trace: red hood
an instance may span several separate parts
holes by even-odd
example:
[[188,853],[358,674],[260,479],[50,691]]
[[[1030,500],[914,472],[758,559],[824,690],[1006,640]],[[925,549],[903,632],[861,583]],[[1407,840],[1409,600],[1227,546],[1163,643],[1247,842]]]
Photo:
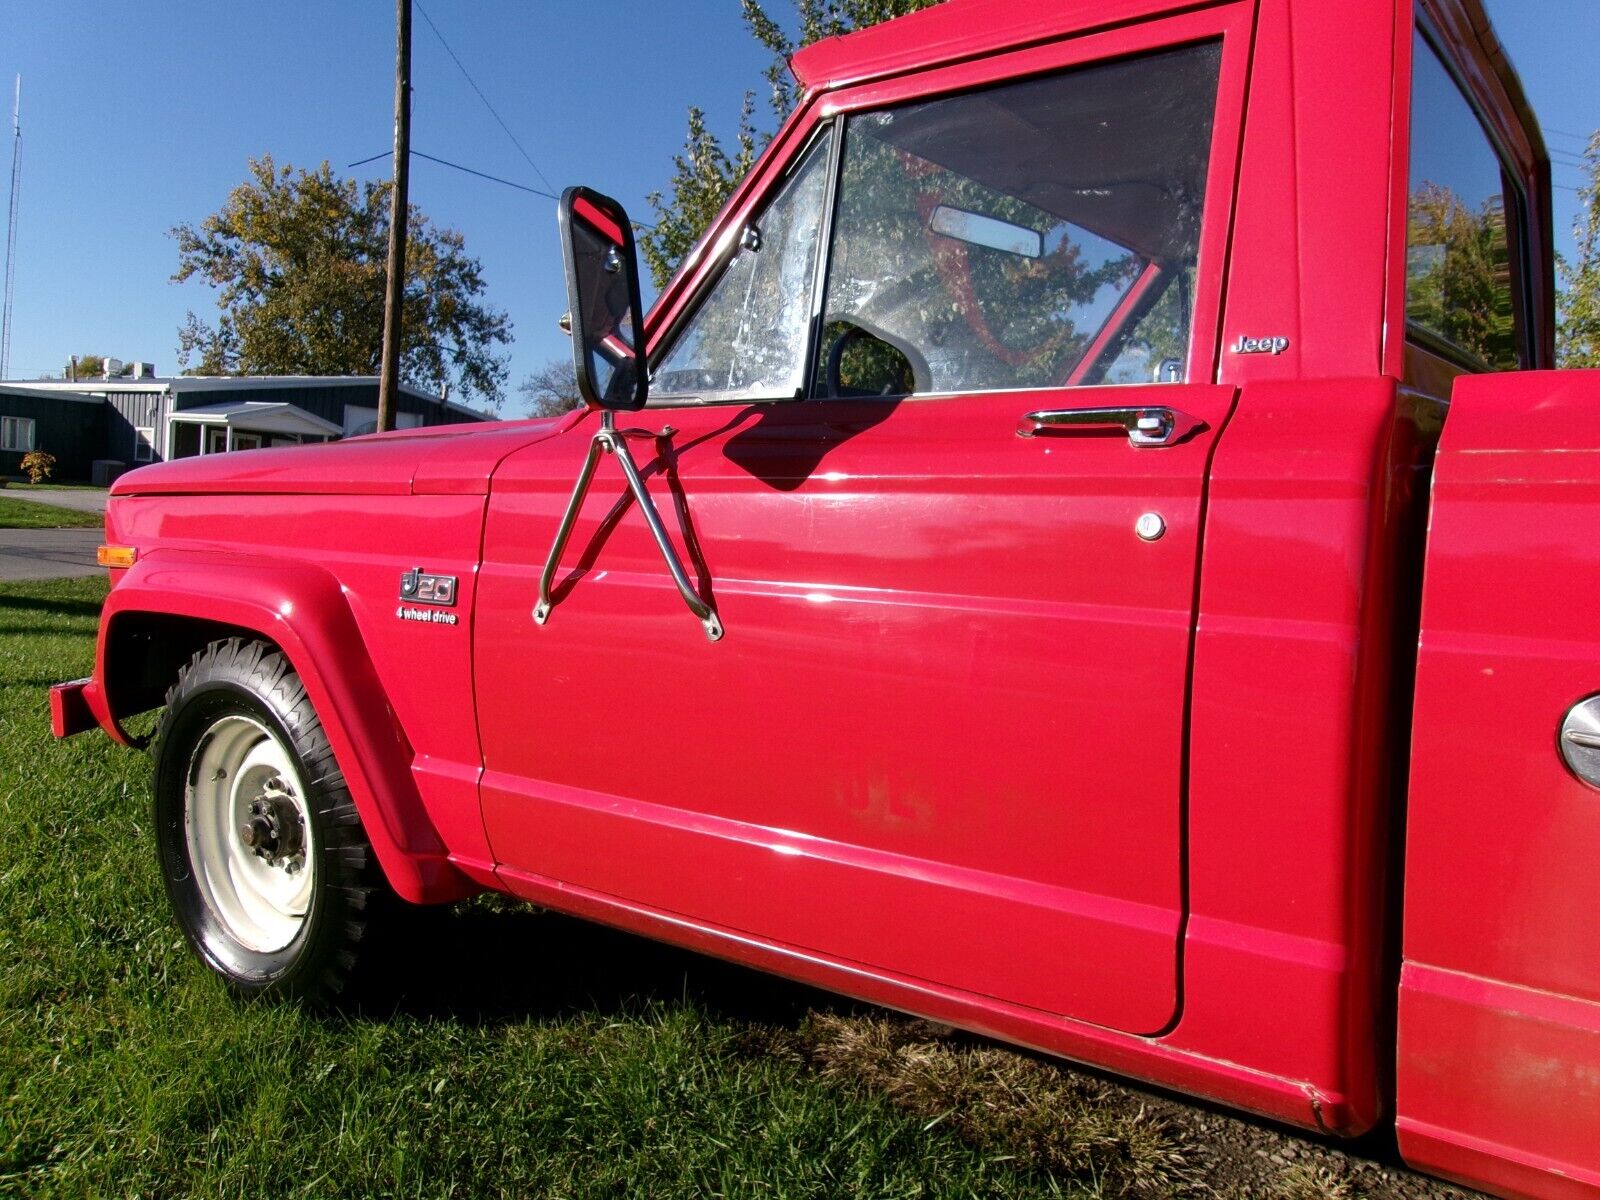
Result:
[[120,476],[111,489],[111,495],[223,493],[322,494],[487,494],[490,475],[507,454],[553,435],[582,419],[582,410],[555,418],[443,426],[364,436],[338,442],[190,457],[144,467]]

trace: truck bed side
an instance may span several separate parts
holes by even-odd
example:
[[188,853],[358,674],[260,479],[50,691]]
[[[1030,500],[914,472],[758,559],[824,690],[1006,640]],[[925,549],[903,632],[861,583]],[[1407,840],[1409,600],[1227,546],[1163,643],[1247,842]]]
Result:
[[1600,587],[1600,371],[1476,376],[1458,382],[1435,473],[1415,708],[1407,854],[1404,952],[1399,1025],[1398,1122],[1402,1149],[1411,1164],[1505,1194],[1600,1197],[1593,1147],[1600,1110],[1600,790],[1576,777],[1561,755],[1562,725],[1571,707],[1600,691],[1600,629],[1593,618]]

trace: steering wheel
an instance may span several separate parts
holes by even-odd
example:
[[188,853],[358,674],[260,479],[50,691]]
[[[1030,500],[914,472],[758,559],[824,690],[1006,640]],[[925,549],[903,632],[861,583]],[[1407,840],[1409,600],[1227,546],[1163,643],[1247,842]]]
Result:
[[927,363],[917,349],[902,339],[874,328],[856,316],[835,319],[845,326],[830,348],[824,368],[823,381],[829,398],[850,398],[903,394],[891,381],[879,392],[848,387],[841,381],[844,359],[850,348],[858,342],[877,343],[900,358],[910,381],[909,394],[932,390],[932,377]]
[[856,324],[849,324],[845,330],[835,339],[829,353],[825,369],[825,380],[829,397],[836,398],[845,396],[846,390],[842,382],[842,367],[845,354],[849,347],[858,341],[873,337],[866,329]]

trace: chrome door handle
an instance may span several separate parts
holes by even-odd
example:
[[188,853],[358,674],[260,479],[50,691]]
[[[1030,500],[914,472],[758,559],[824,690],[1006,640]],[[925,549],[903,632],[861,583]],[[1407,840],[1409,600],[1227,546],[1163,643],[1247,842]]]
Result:
[[1127,406],[1033,411],[1027,414],[1020,421],[1016,432],[1019,437],[1031,438],[1043,432],[1120,428],[1126,432],[1130,444],[1137,447],[1157,447],[1175,444],[1204,427],[1204,422],[1167,406]]

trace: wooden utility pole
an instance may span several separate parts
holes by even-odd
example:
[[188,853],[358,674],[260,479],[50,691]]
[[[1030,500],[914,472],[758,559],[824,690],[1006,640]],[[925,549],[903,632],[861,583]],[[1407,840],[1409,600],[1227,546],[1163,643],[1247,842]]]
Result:
[[387,256],[384,328],[378,407],[377,429],[381,432],[394,429],[399,378],[407,235],[411,92],[411,0],[397,0],[397,32],[393,184],[391,196],[391,215]]

